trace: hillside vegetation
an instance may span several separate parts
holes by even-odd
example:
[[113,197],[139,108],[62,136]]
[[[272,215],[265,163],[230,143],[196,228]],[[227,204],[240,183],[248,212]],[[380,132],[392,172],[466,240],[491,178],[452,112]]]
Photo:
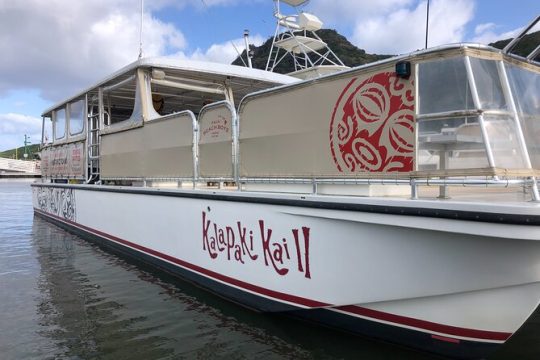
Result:
[[[512,52],[516,54],[524,57],[531,53],[540,43],[540,31],[538,31],[525,36],[518,45]],[[503,49],[512,39],[505,39],[489,44],[494,47],[499,49]],[[536,61],[540,61],[540,56],[536,56]]]
[[[24,146],[23,146],[16,149],[7,150],[7,151],[0,152],[0,157],[6,158],[23,160],[24,158]],[[28,157],[27,159],[29,160],[34,158],[34,154],[35,154],[40,151],[39,150],[39,144],[33,144],[27,146]]]
[[[393,55],[387,55],[367,54],[364,50],[360,49],[351,43],[343,36],[333,29],[322,29],[316,32],[322,40],[327,43],[332,50],[343,62],[347,66],[353,67],[387,58]],[[271,37],[260,46],[249,46],[254,53],[252,60],[253,68],[265,69],[273,38]],[[283,61],[278,64],[274,71],[278,73],[289,73],[294,71],[294,65],[291,57],[287,56]],[[243,62],[237,57],[232,64],[242,66]],[[242,59],[246,59],[244,50],[242,54]]]
[[[322,29],[316,32],[321,38],[343,62],[346,66],[353,67],[387,58],[394,55],[370,54],[354,45],[336,31],[331,29]],[[250,48],[254,54],[252,62],[254,68],[265,69],[273,38],[269,37],[261,46],[255,46],[251,45]],[[524,36],[524,38],[512,52],[522,56],[526,56],[536,48],[540,42],[540,31]],[[275,72],[282,73],[289,73],[294,71],[294,67],[291,56],[288,56],[276,67]],[[501,49],[509,43],[512,39],[504,39],[488,45]],[[232,64],[243,66],[242,61],[237,57]],[[244,62],[246,58],[245,49],[241,55]],[[535,59],[539,61],[540,56]]]

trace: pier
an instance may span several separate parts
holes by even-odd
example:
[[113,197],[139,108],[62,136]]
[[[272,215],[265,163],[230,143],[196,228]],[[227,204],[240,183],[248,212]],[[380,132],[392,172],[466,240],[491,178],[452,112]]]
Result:
[[28,178],[41,177],[40,162],[36,160],[19,160],[4,158],[0,158],[0,178]]

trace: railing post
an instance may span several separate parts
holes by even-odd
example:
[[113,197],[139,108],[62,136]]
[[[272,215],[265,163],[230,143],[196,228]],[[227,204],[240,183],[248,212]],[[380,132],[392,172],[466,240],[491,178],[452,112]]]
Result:
[[[471,92],[473,103],[476,109],[481,110],[481,105],[475,80],[469,56],[465,56],[464,59],[467,72],[467,76]],[[489,136],[485,124],[483,115],[480,113],[478,116],[481,131],[486,150],[488,161],[489,166],[493,168],[495,167],[495,162],[491,145],[489,141]]]
[[198,150],[199,132],[199,128],[198,121],[192,113],[192,132],[193,130],[192,140],[193,174],[193,189],[195,189],[199,178],[198,168],[199,170],[199,157]]
[[418,198],[418,186],[416,183],[416,179],[412,178],[411,180],[410,178],[411,195],[411,199],[413,200],[417,200]]

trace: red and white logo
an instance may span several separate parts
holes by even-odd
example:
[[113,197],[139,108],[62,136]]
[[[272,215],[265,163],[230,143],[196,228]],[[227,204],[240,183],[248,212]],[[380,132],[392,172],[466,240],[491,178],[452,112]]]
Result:
[[334,108],[330,125],[330,144],[333,159],[339,171],[345,173],[370,172],[411,172],[414,168],[414,88],[409,80],[400,79],[392,72],[384,72],[373,75],[369,78],[355,78],[345,87]]

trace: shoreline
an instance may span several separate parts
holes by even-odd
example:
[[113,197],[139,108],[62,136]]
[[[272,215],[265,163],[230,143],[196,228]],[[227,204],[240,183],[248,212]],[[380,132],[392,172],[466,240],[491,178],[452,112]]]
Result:
[[41,174],[35,174],[15,173],[0,173],[0,179],[16,179],[35,178],[41,178]]

